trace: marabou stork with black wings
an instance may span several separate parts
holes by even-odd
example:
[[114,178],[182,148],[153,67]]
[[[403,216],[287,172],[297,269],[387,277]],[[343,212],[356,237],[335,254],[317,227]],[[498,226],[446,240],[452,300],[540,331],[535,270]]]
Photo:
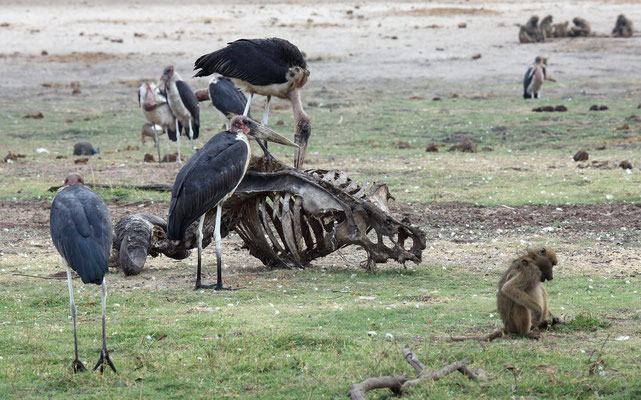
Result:
[[[244,95],[228,78],[222,77],[213,77],[210,81],[208,88],[210,99],[213,105],[220,113],[224,115],[227,120],[226,125],[227,129],[230,129],[229,122],[234,115],[243,115],[247,103],[247,99]],[[247,116],[251,118],[249,112]]]
[[[268,128],[258,124],[246,116],[237,116],[232,119],[230,130],[221,132],[211,138],[185,165],[178,174],[173,187],[167,226],[167,237],[171,240],[183,240],[186,229],[198,219],[198,254],[197,275],[195,289],[224,289],[222,282],[220,240],[221,204],[232,195],[243,178],[247,170],[251,156],[250,138],[266,140],[290,146],[297,145]],[[214,233],[217,257],[217,285],[201,285],[202,231],[205,213],[216,207],[216,220]]]
[[84,284],[91,283],[101,286],[102,320],[102,331],[103,339],[100,357],[94,369],[100,367],[102,373],[105,363],[116,373],[115,367],[110,359],[106,344],[105,312],[107,291],[104,277],[108,269],[109,256],[112,245],[113,230],[109,213],[101,197],[83,185],[83,178],[77,174],[71,174],[66,177],[63,188],[58,192],[53,201],[50,213],[50,231],[53,242],[67,268],[67,276],[75,346],[75,357],[72,366],[74,372],[81,372],[87,370],[78,357],[78,350],[76,324],[76,310],[73,298],[71,268],[79,274]]
[[308,140],[311,133],[311,126],[310,119],[303,110],[300,91],[307,81],[310,73],[306,61],[298,48],[287,40],[276,38],[266,39],[241,39],[230,43],[224,48],[202,56],[195,62],[195,69],[200,69],[195,76],[206,76],[214,73],[218,73],[229,78],[238,86],[245,89],[249,94],[249,98],[243,114],[247,115],[254,94],[268,96],[262,121],[263,126],[267,124],[271,95],[291,101],[296,126],[294,141],[299,146],[295,150],[294,166],[302,169]]
[[[169,140],[178,141],[177,134],[181,126],[180,124],[175,128],[176,120],[168,105],[166,94],[159,89],[154,83],[144,83],[139,87],[138,97],[139,105],[145,118],[149,121],[154,137],[155,143],[158,149],[159,163],[161,159],[160,152],[159,136],[156,128],[156,124],[160,126],[163,132],[167,133],[167,153],[169,149]],[[144,129],[142,136],[144,144]],[[176,160],[181,160],[179,155]],[[178,146],[178,155],[180,150]]]
[[540,90],[544,81],[546,78],[546,69],[545,60],[541,56],[537,56],[534,63],[529,67],[525,74],[523,81],[524,93],[523,95],[525,99],[539,98],[540,94]]
[[[169,106],[176,119],[176,129],[178,133],[177,137],[179,146],[180,130],[178,126],[179,121],[184,126],[190,140],[193,155],[194,151],[193,139],[198,138],[200,125],[199,114],[199,103],[197,97],[187,83],[183,81],[179,74],[175,72],[173,66],[167,66],[164,70],[159,83],[164,87],[166,94]],[[178,153],[178,160],[180,160],[180,153]]]

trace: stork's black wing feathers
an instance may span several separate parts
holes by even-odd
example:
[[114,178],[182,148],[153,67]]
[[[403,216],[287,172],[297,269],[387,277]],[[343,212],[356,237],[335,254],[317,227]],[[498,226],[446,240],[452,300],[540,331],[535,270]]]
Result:
[[526,72],[523,81],[524,94],[524,98],[529,98],[529,96],[527,92],[527,90],[530,85],[534,75],[534,67],[530,66]]
[[209,90],[210,98],[215,108],[217,108],[225,117],[230,118],[229,115],[232,114],[242,115],[248,100],[237,87],[228,79],[223,77],[218,77],[215,82],[210,82],[208,90]]
[[245,142],[236,139],[236,134],[225,131],[214,136],[186,163],[177,176],[173,187],[167,227],[167,237],[172,240],[182,240],[186,229],[203,214],[215,207],[227,194],[233,192],[244,176],[246,163],[248,156],[248,148]]
[[68,265],[81,276],[83,283],[92,283],[100,285],[108,268],[109,255],[112,244],[113,231],[110,217],[107,209],[100,196],[81,185],[73,185],[60,191],[54,199],[50,213],[50,233],[55,246]]
[[285,83],[288,68],[296,66],[306,69],[307,65],[302,54],[298,48],[287,40],[276,38],[266,39],[241,39],[230,43],[224,48],[200,57],[195,64],[195,70],[200,69],[195,76],[206,76],[217,72],[226,77],[235,78],[248,82],[253,85],[262,86],[272,84]]
[[197,139],[199,135],[199,128],[200,124],[199,117],[199,104],[198,100],[196,96],[187,83],[181,80],[176,80],[176,87],[183,103],[192,116],[193,139]]

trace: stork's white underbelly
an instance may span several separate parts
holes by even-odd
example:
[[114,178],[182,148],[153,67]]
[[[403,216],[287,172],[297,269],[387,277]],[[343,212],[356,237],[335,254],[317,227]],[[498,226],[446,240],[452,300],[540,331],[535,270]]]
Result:
[[241,88],[249,93],[253,93],[265,96],[273,96],[285,99],[287,98],[287,93],[292,90],[295,84],[294,80],[283,83],[277,84],[273,84],[262,86],[256,86],[244,81],[234,78],[229,78],[236,86]]
[[171,81],[169,85],[169,89],[167,95],[168,102],[171,109],[173,113],[180,122],[187,124],[188,120],[192,118],[191,114],[188,109],[184,106],[177,88],[175,82]]
[[143,108],[143,113],[147,120],[154,124],[160,125],[164,128],[165,127],[173,127],[175,123],[174,118],[168,106],[165,102],[164,104],[159,105],[150,111],[145,111]]

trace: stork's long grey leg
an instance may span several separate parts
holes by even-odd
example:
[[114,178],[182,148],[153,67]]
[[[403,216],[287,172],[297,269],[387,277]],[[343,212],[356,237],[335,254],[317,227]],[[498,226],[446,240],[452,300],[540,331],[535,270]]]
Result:
[[192,156],[194,154],[195,150],[193,142],[193,138],[192,121],[190,117],[188,124],[189,124],[189,136],[191,147]]
[[114,365],[110,359],[106,344],[106,302],[107,292],[106,285],[104,277],[101,287],[101,293],[102,315],[102,338],[103,340],[100,358],[96,364],[93,369],[95,371],[99,366],[101,374],[104,370],[104,366],[105,362],[114,372],[117,372]]
[[168,130],[167,129],[166,136],[166,153],[168,159],[169,155],[168,157],[169,152],[169,142],[170,142]]
[[250,93],[248,97],[248,100],[243,113],[243,116],[247,116],[249,112],[251,103],[252,102],[253,94],[254,93]]
[[216,215],[216,220],[214,234],[215,243],[216,247],[217,265],[217,279],[216,290],[220,290],[223,289],[222,278],[222,265],[221,248],[220,244],[221,240],[220,228],[221,220],[222,208],[220,202],[217,206]]
[[202,249],[202,243],[203,233],[202,231],[204,222],[205,214],[200,217],[199,221],[197,235],[198,251],[197,274],[196,282],[194,290],[200,289],[202,287],[201,280],[201,271]]
[[[268,144],[267,140],[263,140],[261,145],[261,141],[259,140],[257,141],[264,152],[264,156],[267,160],[267,164],[271,164],[273,158],[269,152],[268,149]],[[268,117],[271,98],[271,96],[267,96],[265,107],[263,115],[261,122],[262,125],[267,126],[268,122]]]
[[76,309],[73,297],[72,280],[71,273],[71,269],[66,263],[66,262],[63,258],[63,265],[67,265],[67,275],[69,293],[70,301],[70,310],[73,321],[73,327],[75,350],[75,358],[72,364],[72,368],[74,373],[78,372],[82,372],[87,371],[85,367],[79,359],[78,356],[78,344],[77,340],[76,317]]
[[270,106],[271,96],[267,96],[266,103],[262,119],[261,124],[267,126],[268,120],[269,108]]
[[157,147],[158,155],[158,162],[160,162],[160,156],[161,158],[160,152],[160,148],[159,137],[156,129],[156,125],[154,124],[152,124],[152,129],[154,133],[155,145]]
[[178,123],[178,119],[175,120],[176,129],[177,149],[177,158],[176,162],[180,164],[182,163],[180,152],[180,137],[181,133],[179,129]]

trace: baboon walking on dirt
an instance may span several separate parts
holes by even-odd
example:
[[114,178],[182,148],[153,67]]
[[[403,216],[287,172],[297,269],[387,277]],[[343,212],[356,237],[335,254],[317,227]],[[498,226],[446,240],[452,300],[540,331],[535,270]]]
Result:
[[548,294],[542,283],[547,280],[553,280],[553,267],[558,264],[555,252],[550,249],[542,248],[537,250],[529,250],[514,260],[499,282],[498,286],[497,301],[498,310],[504,325],[504,333],[514,333],[531,338],[538,339],[539,335],[530,330],[535,329],[543,329],[551,323],[556,324],[559,319],[553,318],[549,310],[549,303]]

